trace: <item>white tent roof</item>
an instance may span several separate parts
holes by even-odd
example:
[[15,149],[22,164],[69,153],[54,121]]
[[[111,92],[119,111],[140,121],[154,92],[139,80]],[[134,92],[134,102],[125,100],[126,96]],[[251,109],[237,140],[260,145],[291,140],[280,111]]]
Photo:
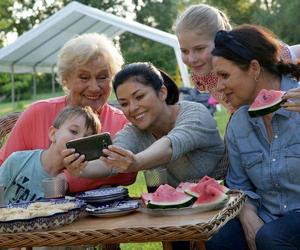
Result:
[[91,32],[96,32],[104,34],[109,37],[113,38],[127,31],[135,34],[161,43],[173,47],[184,85],[189,86],[189,80],[187,70],[181,59],[180,51],[177,39],[175,35],[132,21],[104,12],[98,9],[86,6],[77,2],[72,2],[62,9],[42,22],[41,24],[20,36],[15,42],[1,49],[0,50],[0,72],[22,73],[37,72],[45,72],[49,73],[53,72],[53,67],[55,66],[58,52],[64,43],[76,34]]

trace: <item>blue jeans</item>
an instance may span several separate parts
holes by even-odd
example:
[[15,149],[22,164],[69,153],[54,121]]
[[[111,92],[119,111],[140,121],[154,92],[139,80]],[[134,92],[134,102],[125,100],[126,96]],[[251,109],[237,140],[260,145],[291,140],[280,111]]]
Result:
[[[300,213],[292,211],[271,222],[264,224],[261,228],[257,233],[256,238],[256,244],[257,250],[295,250],[300,249]],[[206,242],[206,250],[241,250],[248,249],[244,235],[242,227],[238,219],[233,219],[226,224],[217,234],[213,236],[210,240]]]
[[206,250],[244,250],[248,249],[243,230],[240,221],[236,218],[234,218],[227,223],[209,240],[205,243],[206,245]]
[[292,211],[277,219],[264,225],[257,233],[256,238],[256,242],[257,250],[295,250],[300,249],[300,213]]

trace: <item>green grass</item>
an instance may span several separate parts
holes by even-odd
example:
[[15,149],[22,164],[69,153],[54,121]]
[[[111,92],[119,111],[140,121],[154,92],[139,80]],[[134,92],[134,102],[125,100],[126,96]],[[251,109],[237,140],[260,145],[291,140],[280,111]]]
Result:
[[[130,197],[139,197],[143,193],[147,192],[144,176],[142,172],[139,172],[135,183],[129,186],[128,187]],[[162,250],[162,244],[159,242],[152,243],[127,243],[121,244],[121,249],[124,250]],[[0,105],[0,115],[2,115],[14,111],[22,111],[35,100],[27,100],[25,101],[21,101],[16,104],[16,109],[14,110],[10,102],[2,103]],[[219,130],[221,135],[223,136],[225,131],[229,116],[223,108],[215,113],[215,118]],[[46,94],[38,94],[36,100],[43,99],[51,97],[59,96],[63,95],[63,92],[58,92],[54,94],[50,93]],[[114,95],[112,95],[110,99],[115,99]]]
[[222,106],[220,111],[218,111],[216,112],[214,117],[217,123],[217,126],[221,135],[224,136],[227,124],[230,116],[228,112],[227,112],[223,106]]
[[46,93],[38,94],[35,99],[25,100],[20,101],[15,103],[15,109],[13,109],[13,106],[11,102],[4,102],[0,104],[0,115],[5,115],[3,114],[9,113],[15,111],[21,111],[23,110],[33,102],[37,100],[39,100],[54,97],[63,95],[65,94],[61,91],[54,93]]
[[162,250],[162,243],[158,242],[153,242],[155,243],[131,243],[121,244],[121,250]]

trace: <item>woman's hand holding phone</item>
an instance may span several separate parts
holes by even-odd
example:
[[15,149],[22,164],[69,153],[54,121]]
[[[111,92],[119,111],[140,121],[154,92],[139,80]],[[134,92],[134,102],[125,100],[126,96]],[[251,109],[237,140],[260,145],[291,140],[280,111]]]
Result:
[[109,148],[102,151],[108,156],[99,158],[104,162],[105,162],[107,166],[111,167],[118,170],[118,172],[136,172],[139,170],[137,157],[134,153],[129,150],[126,150],[122,148],[112,145],[107,147]]

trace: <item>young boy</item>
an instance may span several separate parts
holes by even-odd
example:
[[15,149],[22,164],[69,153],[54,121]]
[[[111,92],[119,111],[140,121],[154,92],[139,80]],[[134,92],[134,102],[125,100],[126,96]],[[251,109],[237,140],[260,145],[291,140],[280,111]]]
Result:
[[42,180],[50,177],[54,177],[61,173],[64,168],[63,157],[60,152],[67,147],[65,145],[67,141],[94,134],[100,132],[100,122],[96,114],[95,115],[90,107],[66,107],[58,114],[53,124],[49,129],[49,138],[51,143],[48,149],[44,150],[39,149],[33,150],[15,152],[9,156],[0,168],[0,184],[5,185],[5,191],[4,198],[6,204],[35,200],[44,196],[42,185]]

